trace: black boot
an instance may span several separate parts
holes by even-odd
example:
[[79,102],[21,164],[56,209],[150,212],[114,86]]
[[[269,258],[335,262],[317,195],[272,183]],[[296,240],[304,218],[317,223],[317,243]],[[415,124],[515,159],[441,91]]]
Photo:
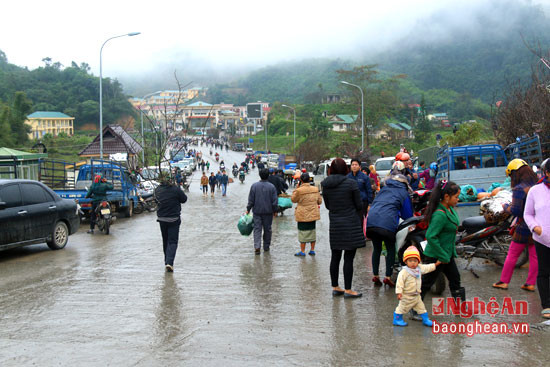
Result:
[[460,288],[452,291],[451,292],[452,297],[456,299],[460,299],[462,302],[466,301],[465,292],[465,288],[463,287]]

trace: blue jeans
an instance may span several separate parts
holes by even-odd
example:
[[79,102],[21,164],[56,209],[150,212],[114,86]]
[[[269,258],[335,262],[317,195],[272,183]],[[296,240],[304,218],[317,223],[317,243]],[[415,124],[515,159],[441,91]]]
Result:
[[222,195],[225,196],[227,191],[227,184],[222,184],[221,187],[222,191]]
[[272,230],[273,214],[253,214],[254,224],[254,245],[255,249],[260,249],[262,240],[262,228],[263,230],[263,238],[264,250],[269,249],[271,241],[272,234]]
[[179,231],[181,220],[179,219],[175,222],[167,222],[159,221],[162,236],[164,256],[165,256],[165,265],[173,265],[178,245]]

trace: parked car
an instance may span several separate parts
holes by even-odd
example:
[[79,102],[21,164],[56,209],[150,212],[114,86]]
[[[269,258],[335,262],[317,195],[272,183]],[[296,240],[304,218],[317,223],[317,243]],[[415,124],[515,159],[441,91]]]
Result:
[[77,203],[73,200],[63,199],[57,194],[45,185],[38,181],[14,179],[0,179],[0,250],[8,249],[46,242],[53,251],[64,248],[67,243],[69,236],[78,230],[80,223],[80,218],[77,212]]

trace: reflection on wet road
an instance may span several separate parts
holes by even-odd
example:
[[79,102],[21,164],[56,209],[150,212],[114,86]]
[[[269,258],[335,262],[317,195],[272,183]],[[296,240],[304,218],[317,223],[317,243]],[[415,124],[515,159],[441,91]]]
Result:
[[[50,251],[45,244],[0,253],[0,366],[25,365],[219,366],[354,365],[498,365],[546,365],[550,332],[533,330],[530,336],[477,335],[473,337],[446,335],[435,336],[419,323],[411,322],[407,328],[391,327],[392,313],[397,303],[393,289],[372,287],[369,245],[357,253],[353,287],[365,294],[358,300],[332,299],[329,273],[328,216],[324,207],[318,229],[317,257],[295,258],[297,233],[292,210],[275,219],[273,245],[270,253],[254,256],[252,237],[241,237],[235,225],[245,209],[249,185],[258,179],[256,170],[247,176],[245,184],[230,183],[227,197],[203,197],[199,191],[198,174],[194,175],[187,204],[183,206],[180,246],[176,258],[174,275],[164,273],[161,240],[155,214],[147,213],[116,221],[109,236],[85,234],[86,225],[70,238],[68,246],[62,251]],[[469,272],[461,271],[468,297],[478,296],[487,301],[493,296],[529,300],[530,316],[476,316],[470,320],[452,316],[435,317],[443,321],[520,321],[538,324],[540,308],[538,294],[522,292],[519,287],[526,276],[527,269],[517,269],[509,291],[493,290],[490,285],[499,277],[500,267],[476,261],[473,265],[481,278],[477,279]],[[242,153],[222,153],[227,167],[242,160]],[[428,296],[426,306],[431,310],[431,300]]]

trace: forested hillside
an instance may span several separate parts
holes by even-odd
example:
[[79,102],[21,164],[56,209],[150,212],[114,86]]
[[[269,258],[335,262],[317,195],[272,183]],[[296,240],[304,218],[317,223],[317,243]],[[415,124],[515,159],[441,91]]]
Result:
[[[59,111],[75,117],[76,128],[89,123],[98,125],[99,117],[99,79],[90,74],[90,69],[86,63],[79,65],[73,62],[71,66],[66,67],[47,58],[44,59],[45,66],[30,70],[9,63],[6,55],[0,50],[0,104],[11,104],[15,97],[16,92],[24,92],[31,103],[31,112],[40,110],[49,111]],[[106,123],[111,123],[125,116],[135,114],[123,91],[122,86],[118,81],[105,78],[103,82],[103,118]]]
[[525,45],[522,36],[530,44],[539,44],[544,49],[550,48],[550,25],[548,18],[540,7],[510,0],[490,2],[484,13],[474,14],[468,19],[454,19],[452,10],[419,24],[410,34],[381,54],[372,55],[366,50],[363,58],[354,61],[339,59],[311,59],[274,65],[256,70],[230,84],[211,86],[211,100],[238,103],[251,100],[284,101],[291,103],[312,103],[319,92],[336,92],[344,90],[338,83],[336,70],[367,64],[377,64],[381,75],[404,74],[409,76],[402,96],[418,103],[422,93],[435,94],[447,99],[454,99],[453,95],[462,95],[467,99],[476,98],[486,103],[493,103],[493,98],[501,96],[506,88],[508,81],[529,80],[534,56]]

